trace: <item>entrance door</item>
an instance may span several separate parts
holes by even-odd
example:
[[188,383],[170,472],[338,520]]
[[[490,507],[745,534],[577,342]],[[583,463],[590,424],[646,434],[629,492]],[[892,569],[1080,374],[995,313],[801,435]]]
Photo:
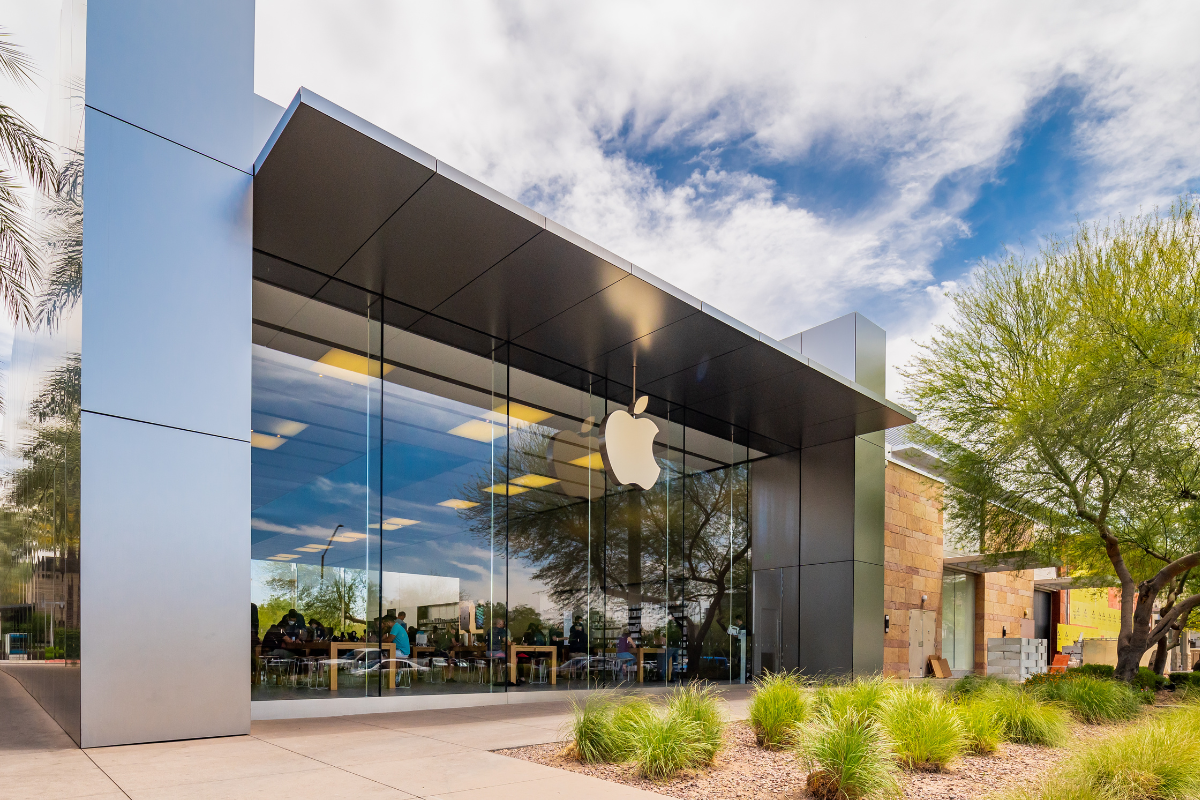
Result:
[[912,609],[909,613],[909,677],[925,677],[929,656],[936,655],[936,629],[937,616],[935,611],[929,610]]

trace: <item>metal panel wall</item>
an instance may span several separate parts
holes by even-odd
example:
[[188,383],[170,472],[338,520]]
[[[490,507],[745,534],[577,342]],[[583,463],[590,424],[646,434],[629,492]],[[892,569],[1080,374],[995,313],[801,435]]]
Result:
[[[81,744],[89,746],[248,733],[250,705],[245,675],[250,464],[251,232],[249,171],[253,153],[253,1],[229,0],[187,4],[136,0],[114,0],[89,7],[87,72],[89,145],[85,155],[84,292],[88,299],[83,325],[81,573]],[[150,656],[162,642],[175,642],[158,657]]]

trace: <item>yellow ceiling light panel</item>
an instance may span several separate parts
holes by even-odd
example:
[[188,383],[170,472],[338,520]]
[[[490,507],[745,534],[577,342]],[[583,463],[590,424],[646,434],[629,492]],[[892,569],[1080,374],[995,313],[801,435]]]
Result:
[[366,534],[359,533],[350,532],[341,535],[347,537],[351,541],[355,541],[367,538]]
[[588,455],[570,460],[568,463],[576,466],[588,468],[595,470],[602,471],[604,468],[602,456],[599,452],[595,452]]
[[508,495],[514,495],[529,491],[527,487],[508,484],[494,484],[484,490],[495,494]]
[[274,560],[287,560],[294,559],[302,557],[301,556],[291,553],[281,553],[267,558]]
[[288,439],[277,436],[256,432],[251,432],[251,445],[255,448],[270,450],[275,450],[288,441]]
[[341,369],[375,378],[388,374],[394,369],[394,365],[384,364],[381,373],[379,360],[333,348],[326,353],[317,363],[324,364]]
[[438,503],[439,506],[460,510],[461,510],[479,506],[479,503],[458,499],[451,499]]
[[364,538],[363,535],[346,534],[332,536],[330,541],[341,542],[354,542],[361,538]]
[[309,546],[299,547],[294,550],[298,552],[311,553],[317,553],[322,552],[322,548]]
[[418,524],[417,520],[398,518],[391,518],[383,521],[382,526],[382,530],[394,530],[409,526]]
[[450,434],[482,442],[489,442],[498,437],[504,435],[505,429],[503,425],[483,420],[471,420],[448,431]]
[[508,424],[515,428],[521,428],[541,422],[551,417],[551,413],[517,403],[509,403],[496,406],[491,413],[486,416],[502,425]]
[[513,479],[510,483],[530,488],[540,488],[557,483],[558,479],[551,478],[544,476],[532,474],[528,474]]

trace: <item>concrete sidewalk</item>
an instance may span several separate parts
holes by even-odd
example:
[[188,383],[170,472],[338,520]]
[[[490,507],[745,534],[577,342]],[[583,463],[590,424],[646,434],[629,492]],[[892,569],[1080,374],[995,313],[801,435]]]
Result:
[[[16,798],[232,798],[302,796],[333,799],[370,797],[463,800],[546,800],[569,797],[573,800],[617,800],[661,797],[635,788],[499,755],[491,750],[558,741],[569,713],[565,702],[308,719],[253,722],[250,736],[79,750],[12,677],[0,675],[0,794]],[[737,687],[729,692],[728,714],[733,718],[744,717],[746,691]]]

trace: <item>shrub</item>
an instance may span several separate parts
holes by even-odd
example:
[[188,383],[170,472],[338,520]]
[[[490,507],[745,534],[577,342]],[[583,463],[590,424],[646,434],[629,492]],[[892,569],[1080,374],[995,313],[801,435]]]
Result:
[[995,752],[1004,737],[1004,729],[994,706],[986,701],[970,699],[958,706],[958,713],[962,724],[968,751],[975,754],[986,755]]
[[1072,680],[1079,675],[1075,674],[1060,673],[1038,673],[1027,678],[1021,686],[1027,690],[1058,684]]
[[927,687],[905,686],[893,690],[884,702],[880,718],[891,739],[898,760],[905,768],[926,771],[942,771],[947,764],[963,754],[967,747],[966,737],[961,719],[954,707]]
[[654,715],[642,721],[631,740],[630,754],[637,763],[642,776],[654,780],[667,780],[683,770],[711,761],[711,752],[703,740],[704,736],[701,723],[682,715],[668,713],[663,715]]
[[696,743],[700,749],[697,763],[711,763],[724,744],[723,737],[726,723],[718,703],[718,698],[713,687],[696,684],[676,688],[668,697],[667,715],[694,722],[698,727]]
[[1065,797],[1074,800],[1187,800],[1200,796],[1200,711],[1187,710],[1167,715],[1116,733],[1080,751],[1034,792],[1025,792],[1020,795],[1038,800],[1060,800]]
[[1112,665],[1098,664],[1084,664],[1078,667],[1074,667],[1066,669],[1066,674],[1073,674],[1084,675],[1097,678],[1106,678],[1110,679],[1114,678],[1115,669]]
[[968,674],[955,682],[948,691],[948,696],[955,700],[961,700],[998,688],[1005,688],[1012,686],[1010,682],[998,676]]
[[1131,685],[1135,688],[1143,690],[1155,691],[1159,689],[1165,688],[1167,681],[1166,677],[1160,676],[1151,669],[1147,667],[1139,667],[1138,672],[1131,682]]
[[755,691],[748,708],[749,721],[755,732],[758,745],[772,749],[778,749],[790,743],[797,728],[807,718],[812,700],[795,675],[788,673],[768,673],[755,682]]
[[1192,686],[1200,687],[1200,672],[1173,672],[1169,674],[1170,685],[1177,689],[1181,687]]
[[879,676],[857,678],[847,684],[833,684],[819,687],[816,697],[816,705],[826,713],[836,716],[852,711],[865,713],[869,718],[876,718],[882,710],[885,699],[899,685],[895,681]]
[[1073,674],[1065,679],[1044,684],[1035,691],[1042,700],[1062,702],[1081,721],[1091,724],[1110,722],[1132,719],[1140,712],[1141,701],[1137,693],[1127,685],[1118,681]]
[[984,703],[990,706],[1001,726],[1004,740],[1017,743],[1054,746],[1060,744],[1067,735],[1069,714],[1059,705],[1041,701],[1034,694],[1015,687],[1001,690],[994,690],[983,695],[978,702]]
[[609,762],[622,762],[628,760],[632,753],[634,738],[639,728],[656,715],[654,709],[645,698],[618,700],[610,695],[601,694],[590,697],[582,703],[572,703],[572,720],[568,725],[574,753],[584,763]]
[[865,711],[848,708],[836,714],[823,711],[801,737],[799,754],[808,772],[807,790],[819,800],[859,800],[863,798],[900,797],[901,791],[896,775],[896,764],[890,743],[879,724]]

